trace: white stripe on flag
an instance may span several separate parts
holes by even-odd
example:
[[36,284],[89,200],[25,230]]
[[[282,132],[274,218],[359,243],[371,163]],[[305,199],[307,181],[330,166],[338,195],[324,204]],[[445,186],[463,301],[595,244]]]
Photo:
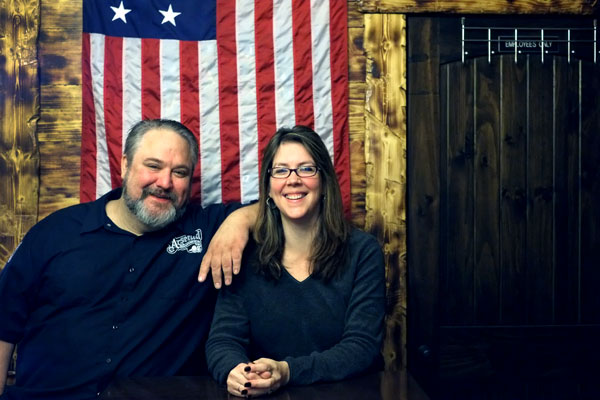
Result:
[[142,118],[141,103],[141,38],[123,38],[123,122],[122,145],[124,149],[127,136],[132,126]]
[[203,206],[222,202],[221,179],[221,157],[220,134],[218,70],[216,41],[202,41],[198,43],[199,69],[199,76],[200,86],[199,90],[200,126],[201,172],[201,200]]
[[96,132],[96,197],[99,197],[111,190],[111,179],[105,126],[104,107],[104,97],[103,93],[104,85],[104,60],[105,36],[100,34],[90,34],[90,43],[91,73],[95,112]]
[[179,40],[160,40],[160,90],[161,118],[179,121],[181,120],[180,93],[180,83]]
[[240,181],[241,202],[245,203],[258,198],[258,134],[257,111],[256,72],[254,18],[254,0],[238,0],[236,6],[237,13],[236,18],[236,36],[238,79],[238,103],[239,125],[240,167],[241,183]]
[[322,138],[332,158],[334,154],[333,131],[333,114],[331,92],[330,33],[329,6],[329,1],[321,0],[311,0],[312,55],[314,119],[314,129]]
[[274,59],[275,80],[276,124],[278,128],[285,126],[291,126],[295,125],[295,117],[294,62],[293,45],[292,14],[292,7],[291,0],[274,1],[273,12]]

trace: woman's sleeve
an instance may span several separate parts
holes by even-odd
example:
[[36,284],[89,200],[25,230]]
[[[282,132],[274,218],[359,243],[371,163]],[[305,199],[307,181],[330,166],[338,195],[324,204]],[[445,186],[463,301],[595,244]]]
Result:
[[206,345],[206,356],[208,368],[214,379],[221,383],[225,383],[229,372],[240,363],[249,361],[246,351],[249,341],[249,323],[244,307],[242,297],[238,291],[240,285],[239,276],[234,279],[232,286],[225,287],[219,291],[217,302],[209,336]]
[[350,270],[355,271],[352,291],[346,312],[344,332],[341,341],[329,349],[321,352],[314,352],[307,356],[285,358],[290,368],[290,384],[305,385],[320,381],[330,381],[341,380],[375,367],[381,360],[381,349],[385,309],[385,270],[383,256],[379,245],[373,236],[362,233],[361,243],[351,243],[350,248],[351,255],[350,262],[356,264],[350,266]]

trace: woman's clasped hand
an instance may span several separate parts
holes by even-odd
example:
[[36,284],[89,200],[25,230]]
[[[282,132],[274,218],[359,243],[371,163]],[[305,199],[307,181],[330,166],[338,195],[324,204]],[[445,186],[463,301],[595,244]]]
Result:
[[229,374],[227,380],[227,391],[233,395],[248,397],[255,397],[271,393],[288,383],[289,377],[289,367],[286,361],[278,361],[267,358],[261,358],[251,363],[239,363]]

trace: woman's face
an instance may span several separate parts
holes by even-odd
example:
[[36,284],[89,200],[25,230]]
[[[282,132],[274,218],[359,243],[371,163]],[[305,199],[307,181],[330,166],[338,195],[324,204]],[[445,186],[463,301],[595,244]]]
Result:
[[[299,177],[296,172],[291,172],[290,176],[286,178],[278,178],[270,177],[270,187],[269,194],[272,199],[279,210],[282,218],[291,222],[314,223],[319,215],[321,198],[321,179],[319,171],[316,175],[309,177]],[[282,167],[294,169],[304,166],[316,166],[315,162],[302,144],[295,142],[283,142],[275,154],[271,168]]]

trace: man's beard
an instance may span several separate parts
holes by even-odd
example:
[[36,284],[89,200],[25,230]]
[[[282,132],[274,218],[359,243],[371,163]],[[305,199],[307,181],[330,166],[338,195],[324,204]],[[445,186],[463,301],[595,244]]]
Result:
[[[187,202],[178,208],[173,205],[177,203],[178,199],[176,194],[159,189],[146,187],[142,189],[142,193],[138,199],[131,198],[127,190],[127,177],[124,178],[123,185],[123,190],[122,195],[128,208],[136,217],[143,224],[153,230],[158,230],[163,228],[181,217],[185,213]],[[172,201],[167,210],[152,213],[144,204],[144,199],[150,195],[154,195],[163,198],[168,198]]]

